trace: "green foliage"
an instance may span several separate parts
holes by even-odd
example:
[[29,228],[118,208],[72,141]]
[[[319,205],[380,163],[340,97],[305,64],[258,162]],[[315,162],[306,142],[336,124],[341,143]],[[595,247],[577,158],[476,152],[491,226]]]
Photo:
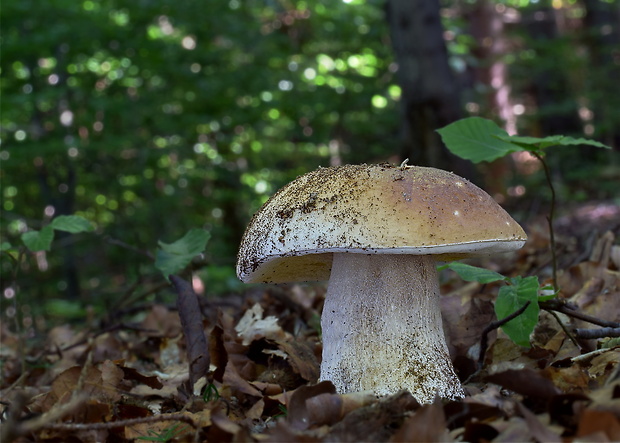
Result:
[[539,285],[537,276],[531,276],[526,278],[518,277],[509,279],[509,285],[501,287],[495,304],[495,311],[499,320],[507,317],[521,308],[528,302],[530,303],[523,313],[502,326],[505,333],[518,345],[528,347],[530,346],[530,336],[534,329],[538,321],[539,310],[538,297]]
[[469,265],[459,262],[451,262],[438,268],[438,270],[450,269],[457,273],[464,281],[475,281],[484,284],[507,279],[502,275],[493,271]]
[[[74,300],[58,299],[51,299],[44,302],[44,312],[51,318],[61,319],[62,321],[83,319],[87,317],[88,313],[84,306],[80,303]],[[98,313],[102,310],[96,310]]]
[[59,216],[53,219],[51,223],[43,228],[39,231],[34,230],[26,232],[21,235],[21,239],[26,247],[32,252],[41,251],[49,251],[54,238],[54,230],[69,232],[73,234],[84,232],[89,232],[95,230],[90,222],[81,216],[71,216]]
[[[555,146],[587,145],[599,148],[611,149],[609,146],[590,140],[559,135],[550,136],[542,138],[517,136],[510,136],[492,121],[478,117],[470,117],[450,124],[438,131],[447,147],[455,155],[475,163],[492,161],[517,151],[528,151],[537,156],[543,163],[552,195],[549,225],[551,236],[551,248],[553,259],[553,271],[554,289],[556,285],[555,247],[553,231],[553,210],[555,202],[554,191],[547,166],[543,159],[546,149]],[[482,284],[503,280],[507,285],[500,289],[495,305],[495,311],[499,320],[505,319],[529,303],[524,312],[501,326],[505,333],[516,343],[522,346],[529,346],[529,338],[538,321],[539,301],[543,301],[539,296],[540,287],[537,276],[508,278],[494,272],[459,263],[452,263],[442,267],[451,269],[459,274],[465,281],[476,281]],[[555,295],[544,297],[544,302]]]
[[[439,270],[450,269],[457,273],[463,280],[474,281],[484,284],[498,281],[502,281],[506,284],[500,288],[495,304],[495,310],[498,320],[504,319],[517,311],[530,302],[528,306],[522,314],[504,324],[501,328],[516,344],[526,347],[530,346],[529,338],[537,323],[540,308],[539,303],[543,298],[539,296],[539,286],[538,277],[532,276],[524,278],[520,277],[510,278],[489,270],[457,262],[452,262],[438,268]],[[549,300],[548,296],[543,300]]]
[[181,239],[169,244],[160,241],[158,242],[160,247],[157,251],[156,256],[155,267],[160,270],[167,280],[170,274],[175,274],[184,269],[191,261],[194,257],[203,252],[210,237],[210,233],[202,229],[192,229],[185,234]]
[[220,398],[220,394],[216,386],[212,383],[208,383],[204,388],[202,396],[203,400],[206,402],[217,400]]
[[26,232],[21,235],[21,239],[24,244],[31,252],[40,251],[49,251],[54,237],[54,231],[52,226],[47,226],[38,231],[35,230]]
[[454,154],[462,158],[476,163],[485,162],[490,162],[514,152],[527,151],[542,155],[547,148],[556,146],[587,145],[600,148],[612,149],[611,147],[596,141],[559,135],[545,137],[543,138],[516,136],[510,136],[496,124],[490,120],[478,117],[472,117],[459,120],[438,130],[447,148]]
[[478,117],[472,117],[459,120],[437,131],[441,135],[442,139],[446,146],[451,152],[460,157],[476,163],[495,160],[515,151],[522,150],[518,146],[502,140],[498,137],[507,133],[490,120]]
[[87,220],[83,217],[75,215],[62,215],[53,219],[50,225],[53,229],[66,232],[73,233],[90,232],[94,230],[94,226]]
[[[394,153],[398,122],[395,118],[400,94],[391,64],[392,55],[381,1],[323,4],[319,2],[276,3],[192,2],[69,1],[37,2],[26,0],[2,5],[3,42],[0,125],[2,174],[2,241],[15,244],[26,226],[52,206],[57,214],[78,214],[93,222],[105,237],[144,251],[160,238],[178,238],[193,227],[203,228],[212,235],[204,260],[215,269],[228,268],[229,272],[208,272],[207,291],[229,288],[240,237],[249,218],[274,191],[300,174],[341,157],[345,162],[371,161]],[[120,284],[129,285],[148,274],[153,266],[144,255],[127,254],[123,247],[102,245],[99,237],[60,247],[58,253],[48,257],[49,271],[43,275],[31,267],[28,278],[19,282],[25,293],[54,293],[65,280],[62,270],[70,250],[75,257],[90,257],[79,263],[81,286],[97,293],[114,293]],[[32,247],[45,247],[45,240],[29,233]],[[3,274],[10,272],[10,265],[2,264]],[[100,274],[103,268],[111,273],[103,279]]]

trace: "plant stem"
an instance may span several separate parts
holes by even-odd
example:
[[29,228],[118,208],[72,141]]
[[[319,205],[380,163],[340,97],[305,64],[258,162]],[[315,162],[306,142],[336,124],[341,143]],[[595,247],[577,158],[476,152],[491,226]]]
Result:
[[558,291],[557,276],[557,267],[556,248],[554,230],[553,225],[555,209],[556,195],[555,191],[548,166],[542,155],[534,151],[530,151],[542,164],[551,193],[551,198],[549,214],[547,218],[549,228],[550,240],[550,248],[552,259],[552,276],[554,291]]

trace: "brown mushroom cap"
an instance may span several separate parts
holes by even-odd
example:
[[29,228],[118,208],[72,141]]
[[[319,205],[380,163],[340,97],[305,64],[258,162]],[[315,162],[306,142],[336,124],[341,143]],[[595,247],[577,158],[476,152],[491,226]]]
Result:
[[444,260],[464,258],[472,255],[515,250],[522,247],[526,239],[523,229],[485,192],[470,182],[452,173],[434,168],[382,164],[378,165],[349,165],[319,169],[299,177],[274,194],[252,218],[243,237],[237,259],[237,275],[246,283],[264,282],[277,283],[299,281],[329,280],[333,252],[341,252],[376,254],[409,254],[422,255],[433,254]]

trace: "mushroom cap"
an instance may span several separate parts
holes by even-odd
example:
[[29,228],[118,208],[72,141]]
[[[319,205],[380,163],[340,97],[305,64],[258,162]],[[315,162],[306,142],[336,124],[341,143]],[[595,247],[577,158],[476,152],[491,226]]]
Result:
[[328,280],[330,275],[333,253],[338,252],[373,254],[394,254],[437,255],[438,260],[454,260],[474,255],[509,251],[521,248],[527,237],[520,225],[485,192],[467,180],[447,171],[425,167],[380,165],[350,165],[322,168],[299,177],[275,193],[252,218],[243,236],[237,258],[237,275],[245,283],[275,283]]

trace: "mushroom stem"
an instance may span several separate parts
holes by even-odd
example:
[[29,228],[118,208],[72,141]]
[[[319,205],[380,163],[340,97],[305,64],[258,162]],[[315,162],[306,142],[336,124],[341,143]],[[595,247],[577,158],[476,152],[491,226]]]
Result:
[[335,253],[322,318],[323,356],[320,379],[332,381],[339,393],[373,390],[376,395],[389,395],[406,388],[421,403],[432,403],[436,396],[452,399],[464,396],[464,391],[454,371],[444,336],[440,311],[438,279],[434,260],[431,256],[343,253]]

